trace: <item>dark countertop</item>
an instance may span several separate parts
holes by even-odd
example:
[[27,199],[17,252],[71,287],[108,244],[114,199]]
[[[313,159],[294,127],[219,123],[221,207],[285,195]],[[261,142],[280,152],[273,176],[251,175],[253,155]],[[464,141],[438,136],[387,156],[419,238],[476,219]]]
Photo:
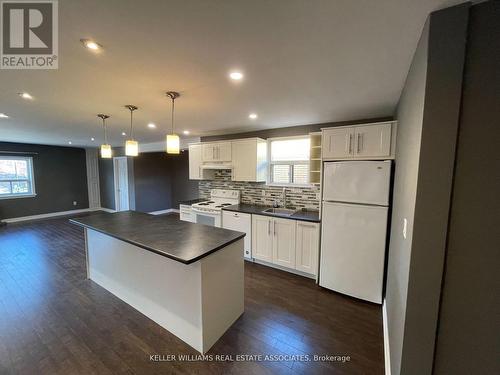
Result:
[[209,199],[205,198],[195,198],[197,199],[193,199],[179,202],[180,205],[190,205],[204,201],[206,201]]
[[157,216],[133,211],[125,211],[114,213],[98,213],[87,216],[70,219],[71,223],[95,230],[144,249],[186,264],[192,263],[244,237],[245,233],[181,221],[174,215]]
[[302,221],[315,222],[320,223],[319,212],[317,211],[301,211],[297,212],[290,216],[286,216],[277,214],[261,212],[264,210],[271,207],[258,205],[248,204],[239,204],[237,205],[227,206],[222,209],[228,211],[247,213],[250,214],[256,214],[266,216],[276,217],[281,218],[298,220]]

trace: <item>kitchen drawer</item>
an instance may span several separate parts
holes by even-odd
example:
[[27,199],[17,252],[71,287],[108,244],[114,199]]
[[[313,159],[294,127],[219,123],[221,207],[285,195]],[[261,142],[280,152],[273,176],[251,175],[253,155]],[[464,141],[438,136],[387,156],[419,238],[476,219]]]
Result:
[[190,205],[179,205],[180,216],[180,220],[185,221],[192,222],[196,221],[194,219],[194,214],[193,216],[192,210]]

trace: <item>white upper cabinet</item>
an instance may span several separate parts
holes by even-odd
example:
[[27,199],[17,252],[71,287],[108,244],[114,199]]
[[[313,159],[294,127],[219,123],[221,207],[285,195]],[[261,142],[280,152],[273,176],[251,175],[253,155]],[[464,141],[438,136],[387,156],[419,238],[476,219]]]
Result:
[[231,162],[231,151],[232,149],[231,142],[221,142],[219,143],[210,143],[202,144],[202,162]]
[[202,171],[201,167],[202,163],[202,147],[199,143],[194,145],[189,145],[189,178],[195,180],[202,180]]
[[391,123],[385,123],[380,125],[360,126],[355,128],[355,143],[356,141],[355,153],[357,157],[389,157],[391,152]]
[[266,181],[267,165],[266,166],[267,156],[267,145],[265,141],[257,138],[252,138],[248,139],[238,140],[232,142],[232,181],[244,181],[261,182]]
[[342,128],[332,128],[323,130],[322,150],[323,154],[323,159],[328,158],[346,158],[350,157],[353,153],[352,148],[352,142],[354,134],[354,129],[352,128],[340,127]]
[[367,159],[393,159],[395,156],[396,122],[392,121],[388,122],[347,126],[322,129],[322,160]]

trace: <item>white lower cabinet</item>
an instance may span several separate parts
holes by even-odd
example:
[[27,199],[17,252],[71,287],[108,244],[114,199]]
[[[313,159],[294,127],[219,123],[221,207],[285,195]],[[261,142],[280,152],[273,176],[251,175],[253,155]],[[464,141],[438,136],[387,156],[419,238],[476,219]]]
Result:
[[296,270],[314,276],[317,274],[317,270],[319,251],[319,223],[312,223],[290,219],[276,218],[258,215],[252,215],[252,254],[253,258],[277,265],[283,267]]
[[271,229],[273,218],[265,216],[256,215],[252,215],[252,254],[255,259],[257,259],[269,262],[273,262],[273,237]]
[[296,221],[287,219],[273,218],[273,263],[284,267],[295,268],[295,255],[296,249],[295,247]]
[[222,216],[222,226],[223,228],[237,231],[246,233],[246,236],[244,238],[244,257],[248,259],[252,259],[252,224],[251,215],[244,213],[227,211],[223,211]]
[[317,273],[319,253],[319,245],[320,227],[319,223],[312,223],[297,221],[296,240],[296,251],[295,268],[300,271],[315,275]]

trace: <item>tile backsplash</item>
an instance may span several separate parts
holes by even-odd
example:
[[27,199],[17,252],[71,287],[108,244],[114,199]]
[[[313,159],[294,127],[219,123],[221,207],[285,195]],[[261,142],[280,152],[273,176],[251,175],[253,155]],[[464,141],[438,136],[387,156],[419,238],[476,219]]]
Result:
[[[283,187],[266,185],[265,183],[247,182],[239,182],[231,181],[231,170],[216,170],[214,180],[204,180],[199,182],[199,194],[200,198],[210,198],[210,189],[221,189],[240,190],[241,203],[253,204],[271,206],[276,200],[283,207],[282,196]],[[292,208],[298,208],[319,209],[319,197],[320,191],[319,186],[314,185],[310,187],[286,187],[286,206]]]

